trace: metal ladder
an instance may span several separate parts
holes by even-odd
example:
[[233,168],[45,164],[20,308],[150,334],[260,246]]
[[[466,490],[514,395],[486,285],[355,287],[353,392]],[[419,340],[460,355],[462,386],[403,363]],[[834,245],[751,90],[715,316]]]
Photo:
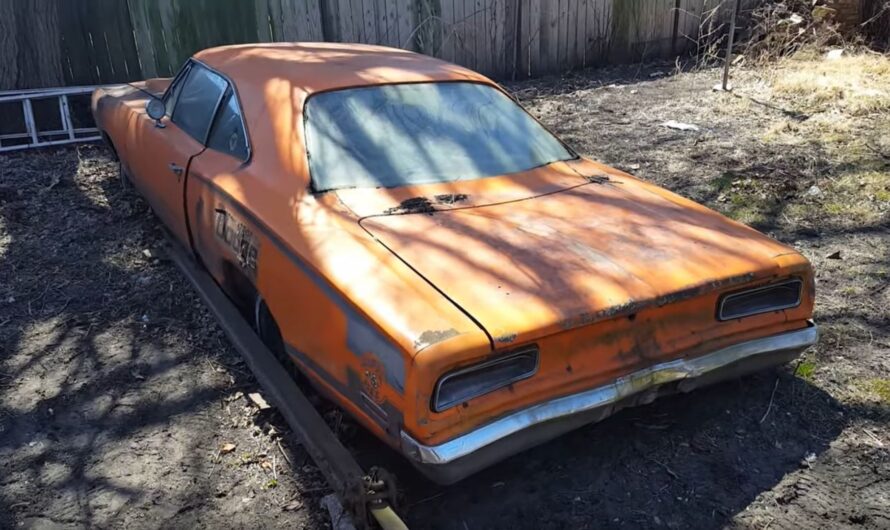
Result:
[[[0,112],[13,105],[8,104],[20,103],[23,114],[25,130],[20,132],[7,132],[0,135],[0,152],[4,152],[67,144],[100,140],[101,136],[97,127],[74,127],[68,97],[91,94],[96,87],[90,86],[9,91],[0,92]],[[61,129],[41,130],[35,119],[33,101],[57,98]]]

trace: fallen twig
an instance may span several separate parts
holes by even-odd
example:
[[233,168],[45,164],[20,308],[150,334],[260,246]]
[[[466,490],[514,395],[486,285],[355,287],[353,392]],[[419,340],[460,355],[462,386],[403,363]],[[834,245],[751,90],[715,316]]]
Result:
[[761,424],[764,422],[772,408],[776,391],[779,383],[779,378],[777,377],[767,408],[759,423]]
[[654,458],[649,457],[649,460],[661,466],[669,475],[675,479],[679,479],[679,477],[672,469],[662,462]]
[[283,457],[288,464],[289,465],[291,465],[291,461],[284,450],[281,444],[280,440],[276,440],[276,444]]
[[890,160],[890,154],[887,154],[878,149],[874,147],[869,143],[865,144],[868,149],[876,154],[882,158],[886,160]]

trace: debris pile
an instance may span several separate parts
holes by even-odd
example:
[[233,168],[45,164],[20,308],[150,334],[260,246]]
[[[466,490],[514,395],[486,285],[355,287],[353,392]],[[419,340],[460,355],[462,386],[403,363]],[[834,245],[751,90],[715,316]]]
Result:
[[848,23],[845,17],[840,15],[836,2],[828,0],[787,0],[778,2],[766,2],[751,11],[748,35],[743,39],[744,45],[743,55],[748,62],[763,63],[791,55],[801,50],[811,48],[822,49],[859,43],[860,37],[854,33],[856,26]]

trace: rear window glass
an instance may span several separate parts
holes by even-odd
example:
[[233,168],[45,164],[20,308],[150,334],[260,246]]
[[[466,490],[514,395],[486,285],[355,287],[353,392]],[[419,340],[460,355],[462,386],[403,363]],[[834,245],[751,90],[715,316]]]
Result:
[[321,93],[310,98],[306,108],[307,142],[313,186],[316,191],[350,188],[387,187],[476,179],[517,172],[575,157],[557,139],[532,118],[517,104],[497,89],[483,84],[450,82],[375,86]]

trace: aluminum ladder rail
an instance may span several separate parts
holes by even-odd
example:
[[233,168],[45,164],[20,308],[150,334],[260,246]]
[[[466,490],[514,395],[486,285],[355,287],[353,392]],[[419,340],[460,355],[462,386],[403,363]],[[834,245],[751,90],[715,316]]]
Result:
[[[5,152],[43,147],[102,140],[98,127],[75,128],[73,123],[69,101],[69,96],[80,96],[92,93],[98,87],[92,86],[77,87],[10,91],[0,92],[0,109],[11,103],[20,103],[24,117],[25,131],[0,134],[0,152]],[[61,129],[47,130],[40,130],[35,119],[33,101],[56,98],[58,103]]]

